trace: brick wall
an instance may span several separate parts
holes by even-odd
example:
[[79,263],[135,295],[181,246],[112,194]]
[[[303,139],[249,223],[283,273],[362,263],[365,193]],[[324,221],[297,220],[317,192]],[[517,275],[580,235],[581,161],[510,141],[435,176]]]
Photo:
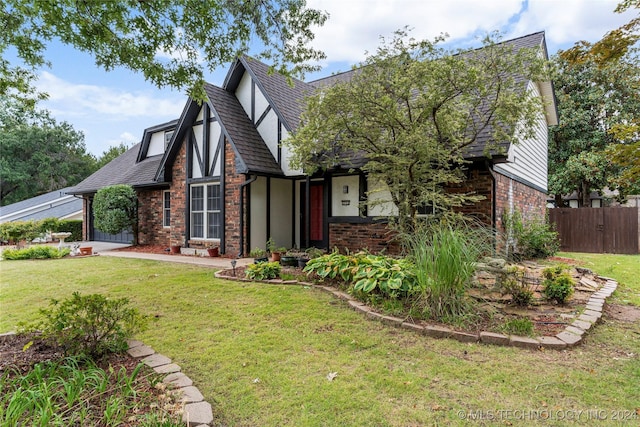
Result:
[[496,173],[496,192],[497,196],[496,207],[496,228],[499,232],[503,230],[502,225],[502,216],[507,210],[511,212],[516,209],[521,213],[524,220],[535,218],[543,218],[546,212],[546,193],[537,190],[503,175]]
[[[346,249],[353,251],[366,248],[373,253],[383,252],[396,255],[401,249],[393,239],[393,232],[388,230],[385,223],[330,223],[329,228],[329,242],[330,248],[337,247],[342,251]],[[502,232],[502,216],[506,209],[512,210],[515,206],[522,214],[524,219],[544,216],[546,207],[546,194],[498,173],[495,173],[496,181],[496,228],[497,232]],[[493,180],[489,170],[479,167],[469,170],[469,179],[458,185],[448,187],[447,191],[453,193],[472,193],[484,196],[484,199],[474,204],[454,209],[468,216],[477,217],[481,222],[490,227],[493,223],[493,208],[492,204]]]
[[467,216],[471,216],[476,218],[484,224],[488,226],[492,226],[492,217],[493,213],[492,204],[493,180],[490,171],[485,168],[477,167],[469,170],[469,175],[468,179],[461,183],[456,185],[451,185],[446,188],[447,192],[455,194],[471,194],[485,197],[476,203],[454,208],[454,210]]
[[[244,254],[248,253],[246,246],[248,240],[247,235],[246,196],[245,199],[245,215],[244,230],[240,231],[240,197],[241,185],[245,180],[244,174],[237,174],[235,165],[236,163],[235,153],[228,142],[225,137],[225,192],[224,196],[225,210],[224,226],[225,228],[225,250],[223,255],[232,256],[237,256],[240,252],[242,248]],[[244,237],[245,249],[240,247],[240,232],[244,233]]]
[[172,168],[172,181],[169,190],[171,193],[171,224],[169,236],[169,245],[173,245],[184,246],[187,234],[186,229],[185,206],[186,208],[186,148],[187,144],[183,143],[174,161]]
[[163,190],[146,190],[137,192],[138,198],[138,241],[140,245],[150,244],[170,246],[170,229],[163,227]]
[[342,252],[348,251],[352,252],[365,249],[372,253],[399,254],[401,248],[394,239],[395,233],[387,228],[387,223],[377,222],[375,223],[329,223],[329,249],[337,248]]

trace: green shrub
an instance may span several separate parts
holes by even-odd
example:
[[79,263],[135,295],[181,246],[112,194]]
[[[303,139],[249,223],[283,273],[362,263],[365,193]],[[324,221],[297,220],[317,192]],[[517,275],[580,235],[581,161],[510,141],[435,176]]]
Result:
[[352,255],[345,255],[341,254],[337,251],[332,252],[332,253],[320,256],[309,261],[303,270],[305,272],[309,274],[314,273],[323,279],[340,279],[348,283],[352,281],[354,272],[352,271],[356,265],[356,257]]
[[252,264],[248,265],[245,271],[246,277],[253,280],[263,280],[274,279],[278,277],[281,270],[281,266],[279,262],[260,262],[262,263]]
[[83,220],[59,220],[58,223],[57,232],[69,232],[72,234],[65,240],[69,241],[74,242],[82,241],[82,232]]
[[110,299],[98,294],[81,296],[78,292],[74,292],[71,298],[61,301],[52,299],[49,308],[39,310],[43,319],[31,325],[22,328],[26,331],[40,330],[44,339],[51,339],[63,348],[66,355],[82,355],[95,359],[99,358],[109,353],[120,352],[127,349],[126,340],[132,337],[134,333],[143,330],[146,324],[146,320],[136,309],[129,306],[129,302],[127,298]]
[[129,229],[133,230],[134,241],[133,244],[137,244],[137,196],[135,190],[129,185],[120,184],[106,187],[99,189],[94,198],[93,205],[95,227],[99,230],[111,234],[116,234]]
[[553,300],[560,304],[565,303],[568,298],[574,293],[574,285],[573,280],[570,274],[566,272],[562,272],[549,279],[545,279],[543,283],[544,289],[544,294],[549,300]]
[[528,318],[522,317],[509,320],[504,323],[501,328],[502,332],[509,335],[532,336],[534,331],[534,327],[532,321]]
[[2,251],[2,258],[6,260],[16,260],[39,259],[59,259],[69,254],[70,250],[66,248],[59,249],[55,247],[44,245],[37,245],[22,249],[6,249]]
[[516,267],[513,267],[506,272],[500,279],[500,285],[502,293],[511,295],[513,303],[519,306],[527,306],[533,301],[533,293],[525,279],[524,272]]
[[29,220],[27,221],[13,221],[0,224],[0,238],[4,241],[14,244],[24,240],[29,242],[39,236],[42,232],[40,227],[40,223],[33,220]]
[[503,222],[505,230],[507,234],[506,245],[507,258],[512,259],[533,259],[546,258],[555,255],[560,249],[558,234],[555,230],[553,224],[550,224],[547,219],[535,218],[523,223],[522,217],[519,211],[516,210],[512,213],[506,212],[503,216]]
[[475,272],[475,265],[480,256],[490,251],[492,236],[488,229],[480,228],[473,228],[468,226],[443,223],[434,223],[416,231],[413,235],[406,238],[411,257],[416,265],[416,280],[422,292],[417,302],[423,307],[423,313],[425,317],[447,322],[456,323],[470,312],[470,302],[466,295],[466,291]]
[[395,259],[387,256],[367,254],[359,254],[354,257],[354,266],[351,268],[354,291],[366,293],[378,293],[385,297],[394,299],[400,297],[405,297],[415,289],[416,285],[416,280],[415,267],[412,262],[406,259]]

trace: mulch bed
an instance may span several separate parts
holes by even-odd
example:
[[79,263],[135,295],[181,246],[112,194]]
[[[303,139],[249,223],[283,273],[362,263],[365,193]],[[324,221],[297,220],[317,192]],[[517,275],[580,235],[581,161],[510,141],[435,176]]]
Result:
[[[54,344],[41,339],[37,335],[29,334],[7,335],[0,337],[0,378],[6,375],[8,378],[25,375],[38,363],[61,361],[64,357],[64,351]],[[153,387],[149,377],[158,375],[145,365],[138,375],[135,383],[136,395],[139,403],[134,412],[125,417],[125,423],[121,426],[132,426],[139,425],[134,421],[128,419],[135,414],[134,418],[141,419],[146,414],[156,410],[160,402],[167,402],[166,392],[161,388]],[[96,362],[97,366],[108,373],[110,366],[116,375],[123,367],[129,377],[140,362],[126,353],[120,354],[111,354]],[[117,389],[108,385],[107,390],[98,397],[102,401],[107,401],[111,395],[117,395]],[[179,405],[172,404],[169,410],[174,411],[179,409]],[[110,384],[115,385],[115,379],[110,375]]]

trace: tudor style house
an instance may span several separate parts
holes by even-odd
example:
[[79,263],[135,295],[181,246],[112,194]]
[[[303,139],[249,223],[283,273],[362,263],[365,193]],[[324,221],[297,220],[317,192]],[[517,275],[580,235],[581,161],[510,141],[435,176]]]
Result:
[[[263,247],[270,237],[278,246],[362,249],[367,248],[373,252],[389,250],[390,238],[384,221],[377,219],[394,211],[383,205],[362,212],[360,204],[372,184],[366,174],[359,171],[335,169],[311,176],[290,168],[288,147],[281,143],[297,129],[305,94],[336,79],[348,77],[348,73],[309,82],[294,80],[292,85],[281,75],[269,73],[268,65],[244,56],[233,63],[222,86],[205,85],[207,100],[201,105],[189,98],[178,120],[146,129],[141,142],[73,188],[70,193],[84,196],[84,239],[131,242],[131,234],[107,235],[93,228],[92,197],[103,186],[128,183],[137,191],[139,203],[139,243],[198,248],[217,246],[225,256],[246,256],[252,247]],[[472,191],[485,196],[485,200],[464,209],[496,228],[500,227],[502,212],[516,208],[526,215],[545,213],[547,186],[547,127],[558,123],[552,82],[524,82],[529,93],[543,98],[546,111],[540,111],[539,126],[536,137],[505,148],[505,154],[485,156],[483,143],[476,144],[469,154],[468,178],[464,186],[450,191]],[[543,32],[504,42],[519,47],[539,47],[543,55],[547,55]]]

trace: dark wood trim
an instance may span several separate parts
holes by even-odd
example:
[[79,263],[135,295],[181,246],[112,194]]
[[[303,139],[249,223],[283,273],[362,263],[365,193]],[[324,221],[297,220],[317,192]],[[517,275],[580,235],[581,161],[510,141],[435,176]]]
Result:
[[271,235],[271,178],[267,176],[266,185],[266,198],[267,202],[266,211],[266,236],[268,240]]
[[[197,141],[193,132],[192,130],[189,137],[191,145],[191,151],[195,151],[196,156],[200,170],[201,175],[205,176],[205,172],[204,167],[198,146]],[[204,147],[204,143],[203,141],[203,145]]]
[[265,118],[272,109],[271,105],[268,105],[267,107],[258,119],[256,123],[255,122],[255,126],[257,129]]
[[[193,121],[192,126],[201,125],[204,123],[204,119],[202,120]],[[217,119],[214,117],[209,117],[207,121],[210,123],[217,122]],[[206,105],[208,105],[207,103]]]
[[[203,140],[203,167],[202,172],[203,176],[209,175],[210,143],[210,125],[207,119],[206,124],[203,124],[203,130],[202,134]],[[209,107],[208,103],[203,103],[203,118],[206,119],[208,118],[210,114]]]
[[282,124],[280,118],[278,118],[277,123],[277,162],[279,166],[282,166],[282,148],[281,144],[282,138]]
[[184,223],[185,225],[183,246],[188,247],[188,243],[190,239],[190,188],[189,181],[192,176],[192,167],[193,169],[192,161],[193,127],[190,127],[187,138],[186,157],[185,161],[187,169],[185,179],[185,214]]
[[367,198],[368,184],[367,175],[360,171],[359,176],[359,204],[358,208],[361,216],[364,217],[368,217],[369,213],[369,209],[367,204],[362,202],[367,202]]
[[350,216],[338,216],[334,217],[327,218],[329,223],[358,223],[356,224],[369,223],[388,222],[388,220],[380,218],[381,219],[375,219],[372,217]]
[[295,247],[296,239],[296,180],[291,181],[292,186],[291,190],[292,194],[291,213],[291,234],[292,236],[291,247]]
[[[224,159],[224,133],[221,131],[217,146],[215,151],[213,160],[208,175],[213,175],[215,168],[215,166],[217,162],[221,152],[222,152],[222,159]],[[221,164],[221,171],[224,170],[224,164]],[[221,173],[224,177],[224,173],[221,172]],[[221,160],[222,162],[225,160]]]
[[189,178],[187,181],[188,184],[195,184],[193,185],[202,184],[213,183],[217,182],[222,181],[222,176],[220,175],[216,175],[218,176],[210,176],[199,178]]

